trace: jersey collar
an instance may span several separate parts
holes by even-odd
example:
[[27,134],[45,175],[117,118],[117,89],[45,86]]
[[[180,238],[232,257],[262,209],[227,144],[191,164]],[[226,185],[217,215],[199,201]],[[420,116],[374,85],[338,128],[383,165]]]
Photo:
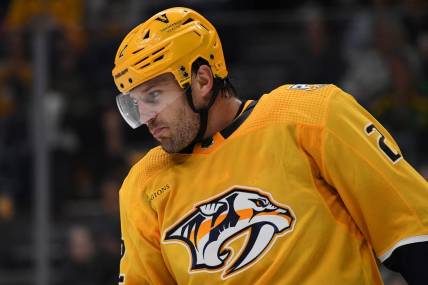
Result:
[[243,102],[242,102],[235,118],[227,127],[212,136],[205,139],[199,143],[187,147],[179,153],[185,154],[200,153],[210,153],[220,145],[222,141],[223,141],[232,135],[242,124],[249,116],[253,110],[256,105],[258,101],[254,100],[248,100]]

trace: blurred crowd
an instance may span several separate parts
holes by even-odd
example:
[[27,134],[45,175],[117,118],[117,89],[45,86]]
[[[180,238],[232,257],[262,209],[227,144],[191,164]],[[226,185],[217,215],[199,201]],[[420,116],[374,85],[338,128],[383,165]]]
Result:
[[[49,146],[50,186],[50,213],[52,225],[50,252],[55,284],[116,284],[120,249],[120,229],[118,213],[118,190],[131,165],[155,144],[145,128],[131,130],[122,120],[115,106],[116,91],[111,75],[116,49],[128,30],[155,12],[170,6],[189,6],[199,11],[212,21],[219,31],[232,80],[241,98],[256,98],[279,85],[291,83],[334,83],[350,93],[388,129],[401,147],[404,157],[428,178],[428,156],[424,148],[428,143],[428,2],[423,0],[401,1],[376,0],[372,1],[345,0],[305,1],[243,1],[221,0],[201,1],[72,0],[9,0],[0,3],[0,284],[30,284],[34,259],[32,245],[32,212],[34,208],[34,132],[32,118],[34,102],[34,58],[33,41],[37,26],[43,23],[47,30],[47,67],[48,89],[44,97],[43,104],[48,126],[47,141]],[[406,284],[395,275],[385,272],[385,282],[390,285]]]

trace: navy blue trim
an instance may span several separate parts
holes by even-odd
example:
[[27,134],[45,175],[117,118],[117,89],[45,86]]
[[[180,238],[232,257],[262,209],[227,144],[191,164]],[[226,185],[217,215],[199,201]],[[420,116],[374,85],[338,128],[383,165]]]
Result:
[[221,135],[226,139],[236,131],[248,117],[252,112],[258,101],[254,100],[256,101],[251,102],[241,115],[236,118],[231,124],[221,131],[220,132]]
[[385,266],[392,270],[400,273],[408,283],[410,285],[426,285],[428,281],[428,272],[427,268],[428,260],[428,242],[420,242],[404,245],[394,250],[391,256],[383,262]]

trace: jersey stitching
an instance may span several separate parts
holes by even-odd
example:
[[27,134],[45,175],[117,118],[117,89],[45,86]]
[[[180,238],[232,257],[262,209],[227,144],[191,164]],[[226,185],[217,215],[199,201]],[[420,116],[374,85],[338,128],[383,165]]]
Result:
[[321,124],[321,128],[320,139],[321,139],[320,148],[321,166],[323,173],[326,173],[325,158],[325,151],[324,153],[325,147],[325,143],[326,139],[325,130],[327,123],[328,115],[330,112],[331,104],[332,106],[331,102],[333,95],[334,94],[330,93],[328,95],[326,107],[323,116]]
[[[351,231],[345,224],[338,221],[334,215],[330,210],[327,203],[319,191],[315,181],[314,175],[312,175],[311,176],[311,180],[313,188],[316,189],[317,194],[321,200],[325,208],[335,222],[337,224],[343,227],[348,233],[356,238],[356,239],[361,240],[363,239],[363,235],[360,230],[359,234],[356,234]],[[305,152],[305,151],[302,146],[301,139],[301,129],[302,125],[299,125],[297,133],[298,133],[298,139],[299,147],[301,151]],[[305,160],[308,164],[311,172],[313,174],[311,164],[309,160],[308,155],[305,155]],[[308,126],[312,128],[322,129],[322,127],[320,126]],[[357,227],[359,229],[358,224]]]

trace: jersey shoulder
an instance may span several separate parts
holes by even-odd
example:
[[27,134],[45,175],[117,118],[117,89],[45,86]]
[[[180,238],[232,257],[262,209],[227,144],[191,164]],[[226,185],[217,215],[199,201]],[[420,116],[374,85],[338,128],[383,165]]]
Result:
[[127,192],[127,196],[131,192],[135,191],[135,189],[142,189],[147,182],[163,170],[169,167],[171,162],[170,155],[163,151],[161,147],[159,146],[152,149],[141,159],[132,167],[127,176],[122,186],[121,191],[121,196],[126,194],[123,192]]
[[268,121],[275,122],[279,122],[299,124],[316,125],[322,125],[325,119],[326,114],[330,98],[335,93],[342,92],[339,88],[331,84],[327,85],[319,84],[296,84],[292,85],[284,85],[277,88],[261,97],[258,104],[260,111],[261,111],[259,116],[265,116]]

